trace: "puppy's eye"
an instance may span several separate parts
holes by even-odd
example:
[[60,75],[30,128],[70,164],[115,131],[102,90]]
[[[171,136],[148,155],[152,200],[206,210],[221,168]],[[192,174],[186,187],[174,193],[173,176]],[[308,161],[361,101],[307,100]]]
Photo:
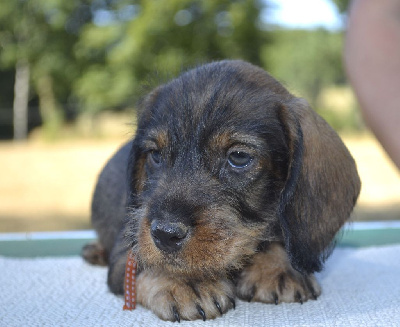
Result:
[[162,159],[160,151],[156,150],[152,150],[149,154],[151,161],[153,165],[158,166],[162,163]]
[[231,166],[235,168],[243,168],[249,165],[253,159],[250,154],[246,153],[247,152],[233,151],[235,152],[231,152],[228,157],[228,161]]

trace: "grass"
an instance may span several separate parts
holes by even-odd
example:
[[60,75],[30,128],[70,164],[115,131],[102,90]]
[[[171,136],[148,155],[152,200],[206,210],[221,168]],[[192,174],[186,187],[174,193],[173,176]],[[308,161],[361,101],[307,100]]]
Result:
[[[97,175],[106,161],[128,137],[126,132],[124,135],[108,140],[82,140],[72,139],[49,143],[36,141],[23,143],[4,142],[0,144],[0,232],[15,232],[86,229],[90,228],[90,201]],[[380,146],[369,134],[360,136],[345,136],[344,140],[355,158],[363,184],[362,192],[353,219],[358,220],[400,220],[400,177],[399,172],[385,155]]]

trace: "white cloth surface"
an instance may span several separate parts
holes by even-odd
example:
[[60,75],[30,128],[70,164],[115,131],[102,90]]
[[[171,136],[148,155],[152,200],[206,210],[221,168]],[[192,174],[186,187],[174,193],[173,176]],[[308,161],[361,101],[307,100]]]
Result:
[[50,258],[35,258],[25,259],[0,257],[0,326],[187,326],[347,326],[400,326],[400,245],[382,247],[353,249],[349,248],[337,248],[327,263],[324,271],[316,275],[322,286],[323,292],[318,301],[309,301],[301,305],[297,303],[273,305],[269,304],[237,302],[236,310],[231,310],[223,316],[214,320],[190,322],[182,321],[181,324],[161,321],[150,311],[140,306],[135,311],[122,311],[123,299],[115,296],[108,291],[106,284],[107,268],[88,265],[80,257]]

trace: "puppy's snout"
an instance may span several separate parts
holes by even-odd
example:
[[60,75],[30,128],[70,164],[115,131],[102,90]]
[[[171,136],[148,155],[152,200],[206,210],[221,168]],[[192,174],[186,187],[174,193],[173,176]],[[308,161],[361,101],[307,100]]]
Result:
[[157,247],[161,250],[170,253],[175,252],[181,249],[188,235],[188,227],[181,223],[167,222],[163,222],[153,221],[151,225],[151,234],[154,242]]

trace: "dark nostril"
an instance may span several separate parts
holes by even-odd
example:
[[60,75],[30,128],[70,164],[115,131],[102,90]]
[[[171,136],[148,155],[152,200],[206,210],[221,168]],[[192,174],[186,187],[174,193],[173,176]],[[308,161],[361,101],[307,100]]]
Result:
[[151,225],[151,234],[153,238],[154,242],[158,248],[166,252],[175,252],[179,250],[182,246],[187,236],[188,232],[188,227],[181,223],[169,223],[153,221]]

